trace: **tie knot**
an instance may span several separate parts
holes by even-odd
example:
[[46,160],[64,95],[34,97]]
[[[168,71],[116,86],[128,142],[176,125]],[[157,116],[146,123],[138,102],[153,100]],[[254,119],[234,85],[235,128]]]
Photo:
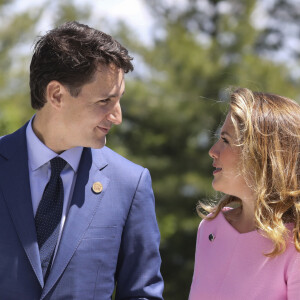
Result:
[[62,170],[65,166],[66,165],[66,161],[63,159],[59,157],[54,157],[56,158],[51,159],[50,164],[51,162],[51,175],[54,176],[52,175],[57,175],[59,176]]

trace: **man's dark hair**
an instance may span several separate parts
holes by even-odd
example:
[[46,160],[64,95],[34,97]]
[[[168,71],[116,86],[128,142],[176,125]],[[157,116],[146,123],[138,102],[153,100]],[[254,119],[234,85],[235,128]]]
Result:
[[128,50],[110,36],[100,31],[74,21],[68,22],[48,32],[36,42],[33,55],[30,66],[30,80],[31,104],[34,109],[41,109],[46,102],[45,93],[47,85],[50,81],[55,80],[66,86],[73,97],[77,97],[81,90],[81,87],[92,80],[99,64],[109,65],[111,63],[124,70],[125,73],[133,70],[132,59],[128,54]]

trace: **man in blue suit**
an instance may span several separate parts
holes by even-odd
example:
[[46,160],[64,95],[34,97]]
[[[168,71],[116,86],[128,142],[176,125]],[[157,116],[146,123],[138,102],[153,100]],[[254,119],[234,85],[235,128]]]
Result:
[[[124,74],[133,69],[128,51],[109,35],[77,22],[70,22],[50,31],[36,42],[30,68],[31,106],[37,110],[31,121],[14,133],[3,137],[0,141],[0,299],[7,300],[68,300],[111,299],[115,288],[115,299],[162,299],[163,281],[160,273],[159,232],[156,220],[151,180],[148,170],[125,159],[105,146],[106,136],[112,125],[119,125],[122,120],[120,101],[125,89]],[[63,162],[60,171],[54,171],[53,161]],[[46,248],[40,241],[41,237],[47,241]]]

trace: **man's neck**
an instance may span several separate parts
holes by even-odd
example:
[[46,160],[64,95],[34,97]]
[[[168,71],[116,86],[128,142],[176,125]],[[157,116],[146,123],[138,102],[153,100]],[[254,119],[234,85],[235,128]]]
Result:
[[46,118],[44,114],[40,111],[38,111],[35,117],[32,122],[32,127],[33,131],[38,138],[43,143],[50,149],[58,154],[62,153],[63,151],[67,150],[67,147],[63,147],[64,143],[64,142],[63,138],[59,135],[60,131],[61,130],[58,130],[56,126],[57,122],[53,122],[53,118]]

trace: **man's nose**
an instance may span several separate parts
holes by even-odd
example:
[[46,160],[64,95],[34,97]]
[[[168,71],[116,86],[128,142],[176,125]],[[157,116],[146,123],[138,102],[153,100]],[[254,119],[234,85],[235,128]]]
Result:
[[120,103],[116,103],[115,105],[109,114],[108,113],[107,119],[111,122],[116,125],[118,125],[122,123],[122,112],[121,108]]

